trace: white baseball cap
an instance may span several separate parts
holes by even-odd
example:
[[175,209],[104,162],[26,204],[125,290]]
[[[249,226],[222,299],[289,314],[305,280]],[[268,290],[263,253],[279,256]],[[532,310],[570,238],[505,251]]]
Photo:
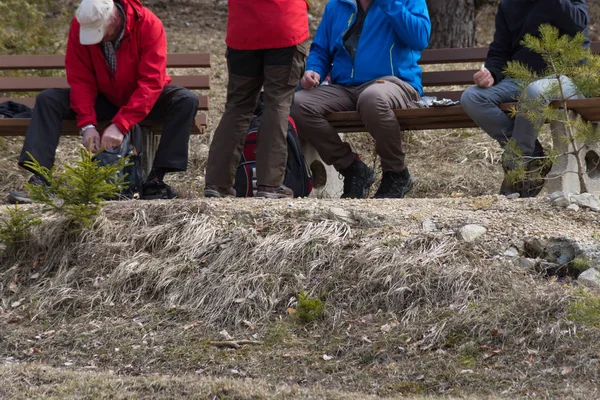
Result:
[[104,36],[106,22],[109,20],[114,8],[114,0],[83,0],[76,11],[76,17],[80,25],[80,42],[84,45],[93,45],[101,42]]

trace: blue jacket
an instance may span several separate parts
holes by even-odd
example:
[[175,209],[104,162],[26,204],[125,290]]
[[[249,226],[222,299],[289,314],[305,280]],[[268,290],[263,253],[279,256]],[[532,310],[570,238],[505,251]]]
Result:
[[330,0],[326,6],[322,20],[312,43],[306,69],[318,72],[323,80],[330,72],[332,83],[350,86],[355,86],[385,76],[395,76],[410,84],[422,94],[421,69],[417,64],[420,57],[420,52],[428,46],[431,28],[428,10],[425,0],[373,0],[365,20],[355,56],[354,63],[343,44],[343,35],[356,19],[357,11],[357,0]]

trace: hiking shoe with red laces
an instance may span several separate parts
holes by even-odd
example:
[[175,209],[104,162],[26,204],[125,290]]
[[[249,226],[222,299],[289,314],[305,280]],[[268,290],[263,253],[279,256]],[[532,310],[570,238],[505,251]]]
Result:
[[209,185],[207,184],[204,189],[204,196],[208,198],[219,198],[232,197],[236,197],[236,190],[231,187],[229,188],[219,187],[215,185]]
[[293,198],[294,195],[293,190],[283,185],[277,187],[265,186],[259,185],[256,197],[260,197],[277,199],[278,198]]

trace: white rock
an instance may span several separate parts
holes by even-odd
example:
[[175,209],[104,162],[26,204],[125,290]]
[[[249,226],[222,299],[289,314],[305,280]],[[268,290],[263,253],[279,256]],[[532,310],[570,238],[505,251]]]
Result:
[[482,226],[474,224],[464,225],[459,231],[458,234],[458,238],[466,242],[473,242],[483,235],[488,231]]
[[571,202],[575,203],[584,208],[588,208],[594,211],[600,211],[600,206],[598,200],[595,196],[589,193],[582,193],[584,194],[575,195],[571,196]]
[[520,197],[520,194],[518,193],[512,193],[505,196],[508,199],[516,199]]
[[600,288],[600,271],[594,268],[590,268],[585,271],[579,275],[578,280],[578,281],[587,286]]
[[437,230],[437,226],[436,225],[433,221],[429,220],[425,220],[422,224],[422,227],[425,232],[433,232]]
[[566,211],[567,210],[575,212],[579,211],[580,207],[577,204],[573,203],[566,207]]

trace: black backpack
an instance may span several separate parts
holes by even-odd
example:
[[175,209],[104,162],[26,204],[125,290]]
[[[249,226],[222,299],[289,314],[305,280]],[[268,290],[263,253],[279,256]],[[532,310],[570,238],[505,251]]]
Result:
[[[292,118],[288,116],[287,148],[288,152],[284,182],[284,185],[293,190],[295,197],[306,197],[312,192],[312,180],[303,155],[295,124]],[[256,159],[255,154],[258,137],[258,129],[262,112],[260,103],[251,121],[248,133],[246,137],[244,147],[236,173],[234,187],[238,197],[253,197],[256,193],[257,189],[256,172]]]
[[122,144],[119,148],[111,149],[105,149],[97,153],[93,158],[98,161],[98,166],[117,164],[121,158],[129,156],[129,165],[118,173],[117,180],[124,176],[126,185],[117,196],[117,199],[140,199],[142,191],[142,169],[141,154],[140,150],[142,145],[142,134],[140,126],[135,124],[131,129],[124,137]]

